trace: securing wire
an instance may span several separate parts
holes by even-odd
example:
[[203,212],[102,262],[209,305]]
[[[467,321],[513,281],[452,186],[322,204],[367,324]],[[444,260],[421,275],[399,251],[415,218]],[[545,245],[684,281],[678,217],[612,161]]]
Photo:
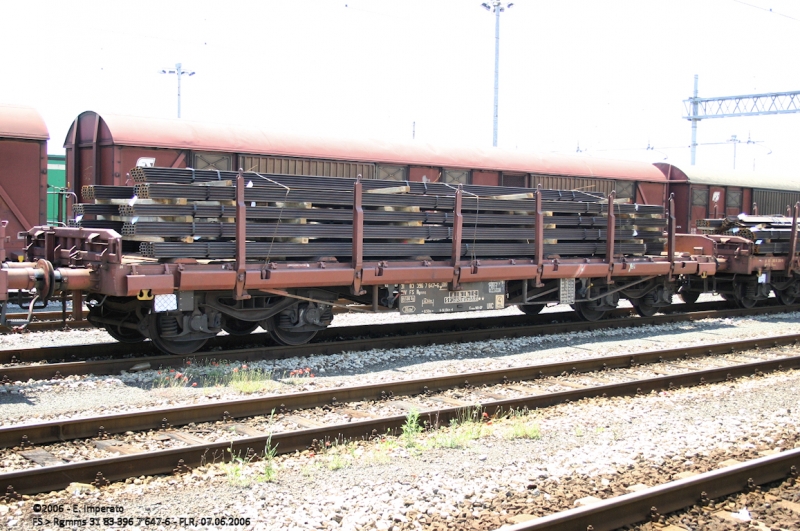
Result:
[[278,228],[281,223],[283,212],[288,200],[291,188],[281,183],[262,175],[257,172],[252,172],[257,176],[264,180],[277,185],[285,189],[286,191],[283,206],[280,207],[279,215],[275,227],[265,259],[265,265],[269,263],[274,242],[277,235]]
[[464,194],[468,194],[476,198],[476,207],[475,222],[474,226],[472,247],[467,246],[470,253],[470,257],[473,262],[476,260],[476,252],[475,248],[476,244],[478,228],[478,221],[480,209],[480,196],[463,189],[463,188],[460,184],[458,188],[454,187],[448,183],[441,183],[452,189],[457,191],[460,189]]

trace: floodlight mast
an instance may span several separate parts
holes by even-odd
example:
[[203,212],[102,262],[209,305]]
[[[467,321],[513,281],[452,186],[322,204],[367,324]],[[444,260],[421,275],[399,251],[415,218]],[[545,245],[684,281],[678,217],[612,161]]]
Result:
[[176,74],[177,76],[178,89],[177,96],[177,117],[180,118],[181,116],[181,76],[184,75],[193,76],[196,72],[182,69],[182,63],[177,63],[174,69],[164,69],[160,70],[160,73],[165,74]]
[[493,147],[497,147],[498,129],[498,110],[499,88],[499,49],[500,13],[513,6],[513,3],[504,4],[499,0],[491,0],[490,2],[481,4],[487,11],[491,11],[495,13],[495,57],[494,80],[494,101],[493,124]]

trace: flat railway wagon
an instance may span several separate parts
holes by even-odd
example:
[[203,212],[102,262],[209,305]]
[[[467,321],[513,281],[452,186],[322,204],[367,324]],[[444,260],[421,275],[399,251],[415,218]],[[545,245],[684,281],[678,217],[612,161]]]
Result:
[[32,108],[23,106],[0,105],[0,219],[7,223],[0,229],[0,239],[4,241],[5,255],[0,254],[0,262],[6,259],[15,260],[22,255],[26,244],[25,237],[19,237],[20,233],[26,233],[31,226],[45,224],[47,214],[47,141],[49,137],[48,129],[39,113]]
[[452,313],[517,305],[527,314],[536,314],[548,303],[570,303],[582,318],[595,321],[627,298],[641,315],[650,315],[671,303],[675,292],[690,300],[705,291],[719,292],[743,306],[752,306],[775,291],[787,305],[798,295],[797,217],[773,219],[782,247],[760,248],[752,239],[728,233],[730,226],[710,227],[706,234],[677,234],[674,221],[674,203],[650,205],[618,201],[613,190],[610,194],[506,187],[334,177],[308,177],[254,172],[138,167],[131,170],[128,185],[85,185],[81,192],[86,202],[76,205],[80,227],[33,227],[27,234],[26,262],[0,267],[0,298],[15,290],[26,290],[42,301],[66,290],[83,294],[90,307],[89,320],[123,342],[137,342],[149,337],[163,352],[189,355],[222,330],[235,334],[248,334],[260,324],[281,344],[302,344],[331,323],[335,305],[356,305],[364,311],[398,311],[404,313]]
[[683,169],[664,163],[654,163],[668,179],[668,192],[674,195],[676,206],[676,227],[678,232],[697,233],[699,220],[741,215],[791,215],[792,206],[800,200],[800,182],[796,176],[750,172],[724,171],[699,168],[691,166]]

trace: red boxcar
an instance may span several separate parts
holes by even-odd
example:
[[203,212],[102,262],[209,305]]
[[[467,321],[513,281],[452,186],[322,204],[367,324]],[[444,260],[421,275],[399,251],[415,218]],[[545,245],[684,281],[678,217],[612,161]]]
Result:
[[655,166],[661,170],[669,181],[669,191],[675,195],[676,215],[676,230],[682,233],[696,233],[697,220],[737,215],[741,213],[765,215],[793,215],[786,211],[800,200],[800,180],[795,176],[791,176],[750,172],[724,171],[692,167],[681,169],[666,163],[656,163]]
[[441,148],[422,143],[387,143],[378,141],[310,138],[272,132],[256,128],[179,120],[112,115],[86,111],[77,117],[70,128],[65,144],[67,155],[67,178],[76,191],[89,184],[123,185],[127,182],[126,172],[136,166],[149,166],[228,170],[241,169],[263,173],[321,176],[356,177],[384,179],[524,187],[592,191],[606,194],[615,190],[617,197],[640,203],[663,204],[666,192],[666,177],[651,164],[563,155],[529,153],[496,149]]
[[0,220],[5,220],[9,222],[5,229],[5,250],[9,259],[14,260],[21,254],[25,244],[24,236],[20,239],[17,234],[23,233],[35,225],[41,225],[46,222],[47,208],[47,142],[49,135],[46,125],[36,110],[23,106],[0,105]]

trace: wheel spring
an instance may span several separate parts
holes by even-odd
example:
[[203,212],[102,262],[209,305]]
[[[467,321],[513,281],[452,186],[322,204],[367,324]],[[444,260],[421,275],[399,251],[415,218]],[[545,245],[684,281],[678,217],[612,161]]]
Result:
[[177,319],[171,316],[163,315],[160,318],[160,325],[162,336],[167,337],[174,337],[179,335]]
[[756,298],[756,293],[757,285],[752,283],[747,283],[745,292],[746,290],[745,298],[752,299]]

